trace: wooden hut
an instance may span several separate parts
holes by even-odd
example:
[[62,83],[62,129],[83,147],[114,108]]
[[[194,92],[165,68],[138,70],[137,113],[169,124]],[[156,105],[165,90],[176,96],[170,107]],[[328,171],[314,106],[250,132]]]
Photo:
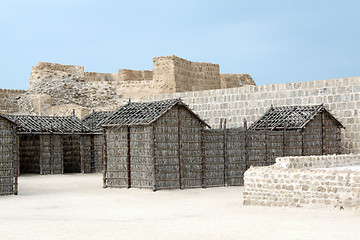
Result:
[[205,174],[203,149],[204,147],[204,128],[209,126],[202,120],[186,105],[179,99],[141,103],[135,103],[131,102],[116,111],[100,124],[104,129],[104,144],[105,148],[104,163],[104,187],[133,187],[159,189],[190,188],[203,186]]
[[86,173],[91,172],[91,166],[93,163],[91,157],[91,131],[87,127],[83,126],[81,120],[75,117],[60,117],[40,116],[18,115],[9,115],[8,117],[16,123],[18,128],[19,142],[20,173],[58,174],[65,173]]
[[[272,135],[281,139],[284,151],[283,156],[312,155],[341,154],[341,139],[340,135],[343,125],[333,116],[326,109],[323,105],[313,105],[311,106],[298,106],[272,107],[259,119],[250,126],[250,129],[257,130],[263,130],[269,132],[267,139],[269,139]],[[271,148],[271,146],[267,146],[267,148]],[[276,132],[273,134],[270,132]]]
[[97,125],[113,113],[113,111],[99,111],[95,112],[94,110],[94,112],[84,117],[82,120],[83,125],[89,128],[93,134],[92,136],[91,134],[91,158],[94,159],[94,165],[92,169],[92,172],[101,172],[103,168],[102,157],[103,148],[103,144],[102,127]]
[[18,190],[18,140],[16,132],[16,124],[10,119],[5,116],[0,114],[0,195],[4,195],[17,194]]

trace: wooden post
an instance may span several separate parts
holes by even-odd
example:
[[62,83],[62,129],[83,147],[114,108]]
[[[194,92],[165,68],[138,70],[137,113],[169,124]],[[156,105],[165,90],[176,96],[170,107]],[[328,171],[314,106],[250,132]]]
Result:
[[227,136],[226,123],[226,119],[224,119],[223,126],[223,147],[224,165],[224,186],[228,186],[228,167],[227,150]]
[[322,130],[321,129],[322,141],[322,155],[326,155],[326,142],[325,127],[325,118],[324,111],[322,111],[321,114]]
[[206,173],[206,166],[205,149],[205,128],[203,124],[201,127],[201,146],[202,162],[201,171],[202,187],[205,188],[206,188],[206,183],[205,179]]
[[178,151],[179,155],[179,181],[180,189],[184,189],[183,172],[183,165],[182,148],[182,121],[181,106],[178,106],[178,118],[179,116],[178,125],[178,131],[179,147]]
[[[39,157],[40,171],[40,175],[44,174],[43,173],[43,164],[42,149],[42,136],[40,133],[39,138]],[[42,126],[40,122],[40,130],[42,133]]]
[[152,123],[150,126],[150,138],[152,142],[151,143],[151,149],[152,167],[152,188],[154,192],[157,190],[156,187],[156,167],[155,150],[155,141],[154,126]]
[[244,126],[245,130],[244,135],[244,139],[245,143],[244,141],[245,148],[244,146],[245,151],[244,155],[245,159],[245,171],[249,168],[248,163],[248,138],[247,133],[248,135],[247,122],[247,121],[244,117]]
[[106,134],[106,130],[107,129],[103,128],[103,138],[102,155],[103,171],[103,188],[106,188],[107,186],[106,180],[107,180],[107,149]]
[[131,188],[131,139],[130,126],[127,126],[127,182],[128,188]]
[[95,155],[94,150],[95,152],[94,148],[95,150],[94,144],[95,140],[94,142],[94,135],[89,136],[91,137],[91,161],[90,165],[91,163],[90,169],[91,167],[91,172],[94,173],[95,171]]
[[287,132],[286,128],[287,128],[286,124],[284,125],[283,134],[283,156],[286,156],[286,143],[287,145],[286,140],[286,130]]
[[14,147],[14,190],[13,190],[15,195],[19,194],[18,193],[18,185],[19,167],[19,137],[17,134],[17,130],[15,126],[14,129],[14,136],[15,140]]
[[305,156],[305,135],[304,128],[301,129],[302,141],[302,156]]
[[61,172],[63,175],[64,171],[64,142],[63,144],[64,138],[63,140],[64,136],[63,132],[64,128],[63,130],[63,124],[61,121],[61,128],[62,134],[60,136],[60,145],[62,153],[61,156]]
[[84,136],[82,133],[80,136],[80,143],[81,159],[81,171],[84,175],[85,171],[85,166],[84,151]]
[[54,160],[54,155],[53,157],[54,152],[53,139],[52,124],[51,126],[51,129],[49,139],[50,143],[49,144],[49,152],[50,156],[49,160],[50,170],[50,174],[54,174],[53,164]]
[[269,131],[268,128],[268,119],[267,116],[265,120],[266,120],[265,139],[265,148],[266,152],[265,155],[266,153],[265,160],[265,164],[267,167],[268,163],[268,152],[269,154],[268,147],[269,149],[268,140]]

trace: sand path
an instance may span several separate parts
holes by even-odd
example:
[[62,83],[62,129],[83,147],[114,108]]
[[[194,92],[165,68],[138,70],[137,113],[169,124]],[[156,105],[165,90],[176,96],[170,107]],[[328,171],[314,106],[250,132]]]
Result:
[[102,189],[101,174],[73,174],[69,175],[48,175],[44,176],[34,175],[20,176],[19,196],[6,196],[0,197],[0,239],[48,239],[100,239],[104,240],[121,239],[259,239],[360,239],[360,211],[348,210],[341,211],[335,210],[308,208],[277,208],[246,206],[242,206],[242,195],[243,187],[236,187],[162,191],[154,192],[144,189]]

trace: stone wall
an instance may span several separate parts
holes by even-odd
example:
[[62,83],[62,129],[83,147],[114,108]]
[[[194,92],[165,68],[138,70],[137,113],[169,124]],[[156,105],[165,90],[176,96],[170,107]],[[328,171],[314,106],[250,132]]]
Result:
[[118,77],[120,81],[135,81],[152,80],[153,78],[153,71],[145,70],[134,70],[124,69],[120,69],[118,72]]
[[250,75],[248,74],[228,74],[222,73],[221,75],[220,73],[221,84],[221,88],[231,88],[240,87],[246,85],[256,85],[254,81]]
[[240,87],[246,85],[255,85],[255,83],[249,74],[220,74],[219,64],[199,62],[193,62],[171,55],[173,56],[153,57],[154,66],[153,73],[153,78],[159,89],[163,89],[159,93],[170,92],[182,92],[197,91],[235,87]]
[[[226,87],[237,87],[247,84],[255,84],[250,76],[246,74],[226,74],[220,79],[219,65],[210,63],[201,63],[193,62],[174,56],[167,56],[163,57],[155,57],[153,60],[154,64],[153,71],[145,70],[139,70],[121,69],[116,73],[107,73],[85,72],[83,66],[63,65],[55,63],[40,62],[32,68],[30,79],[29,88],[19,101],[6,100],[14,104],[9,104],[3,107],[0,102],[0,110],[4,109],[10,113],[33,114],[35,115],[64,114],[76,109],[79,117],[83,117],[82,113],[90,112],[93,110],[112,110],[116,109],[128,101],[129,98],[138,99],[152,94],[211,89]],[[6,106],[13,105],[12,109]]]
[[360,207],[360,171],[342,170],[331,169],[330,167],[336,167],[354,165],[360,165],[360,155],[329,155],[324,156],[290,157],[278,158],[276,165],[265,167],[251,167],[244,175],[245,186],[244,193],[244,205],[251,205],[276,206],[284,206],[299,207],[313,205],[324,205],[334,208]]
[[230,128],[243,126],[244,117],[250,125],[257,119],[262,116],[271,105],[276,106],[307,105],[322,104],[347,128],[341,133],[343,153],[360,153],[360,118],[359,114],[360,102],[360,77],[350,77],[350,78],[323,80],[307,82],[291,83],[243,87],[192,92],[174,93],[162,94],[147,96],[141,100],[145,101],[160,100],[179,97],[195,111],[200,117],[208,122],[213,127],[218,127],[221,118],[226,118],[228,127]]
[[4,89],[0,89],[0,113],[7,114],[7,113],[16,112],[19,110],[18,104],[17,102],[20,97],[27,91],[24,90],[20,90]]
[[220,75],[219,65],[217,64],[196,62],[187,61],[187,60],[173,56],[173,58],[175,69],[175,74],[176,92],[197,91],[212,89],[217,89],[221,88]]

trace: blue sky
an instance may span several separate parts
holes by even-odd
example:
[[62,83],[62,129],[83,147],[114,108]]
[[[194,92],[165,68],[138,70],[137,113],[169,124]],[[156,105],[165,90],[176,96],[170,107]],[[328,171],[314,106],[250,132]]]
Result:
[[85,71],[102,72],[116,72],[120,68],[152,70],[152,56],[176,55],[191,61],[210,62],[220,64],[221,73],[249,73],[258,85],[360,76],[360,1],[293,1],[259,1],[231,0],[215,1],[209,0],[153,1],[71,0],[52,1],[46,0],[9,1],[1,0],[0,5],[0,48],[1,52],[0,63],[1,78],[0,88],[27,89],[31,68],[39,62],[52,62],[85,66]]

